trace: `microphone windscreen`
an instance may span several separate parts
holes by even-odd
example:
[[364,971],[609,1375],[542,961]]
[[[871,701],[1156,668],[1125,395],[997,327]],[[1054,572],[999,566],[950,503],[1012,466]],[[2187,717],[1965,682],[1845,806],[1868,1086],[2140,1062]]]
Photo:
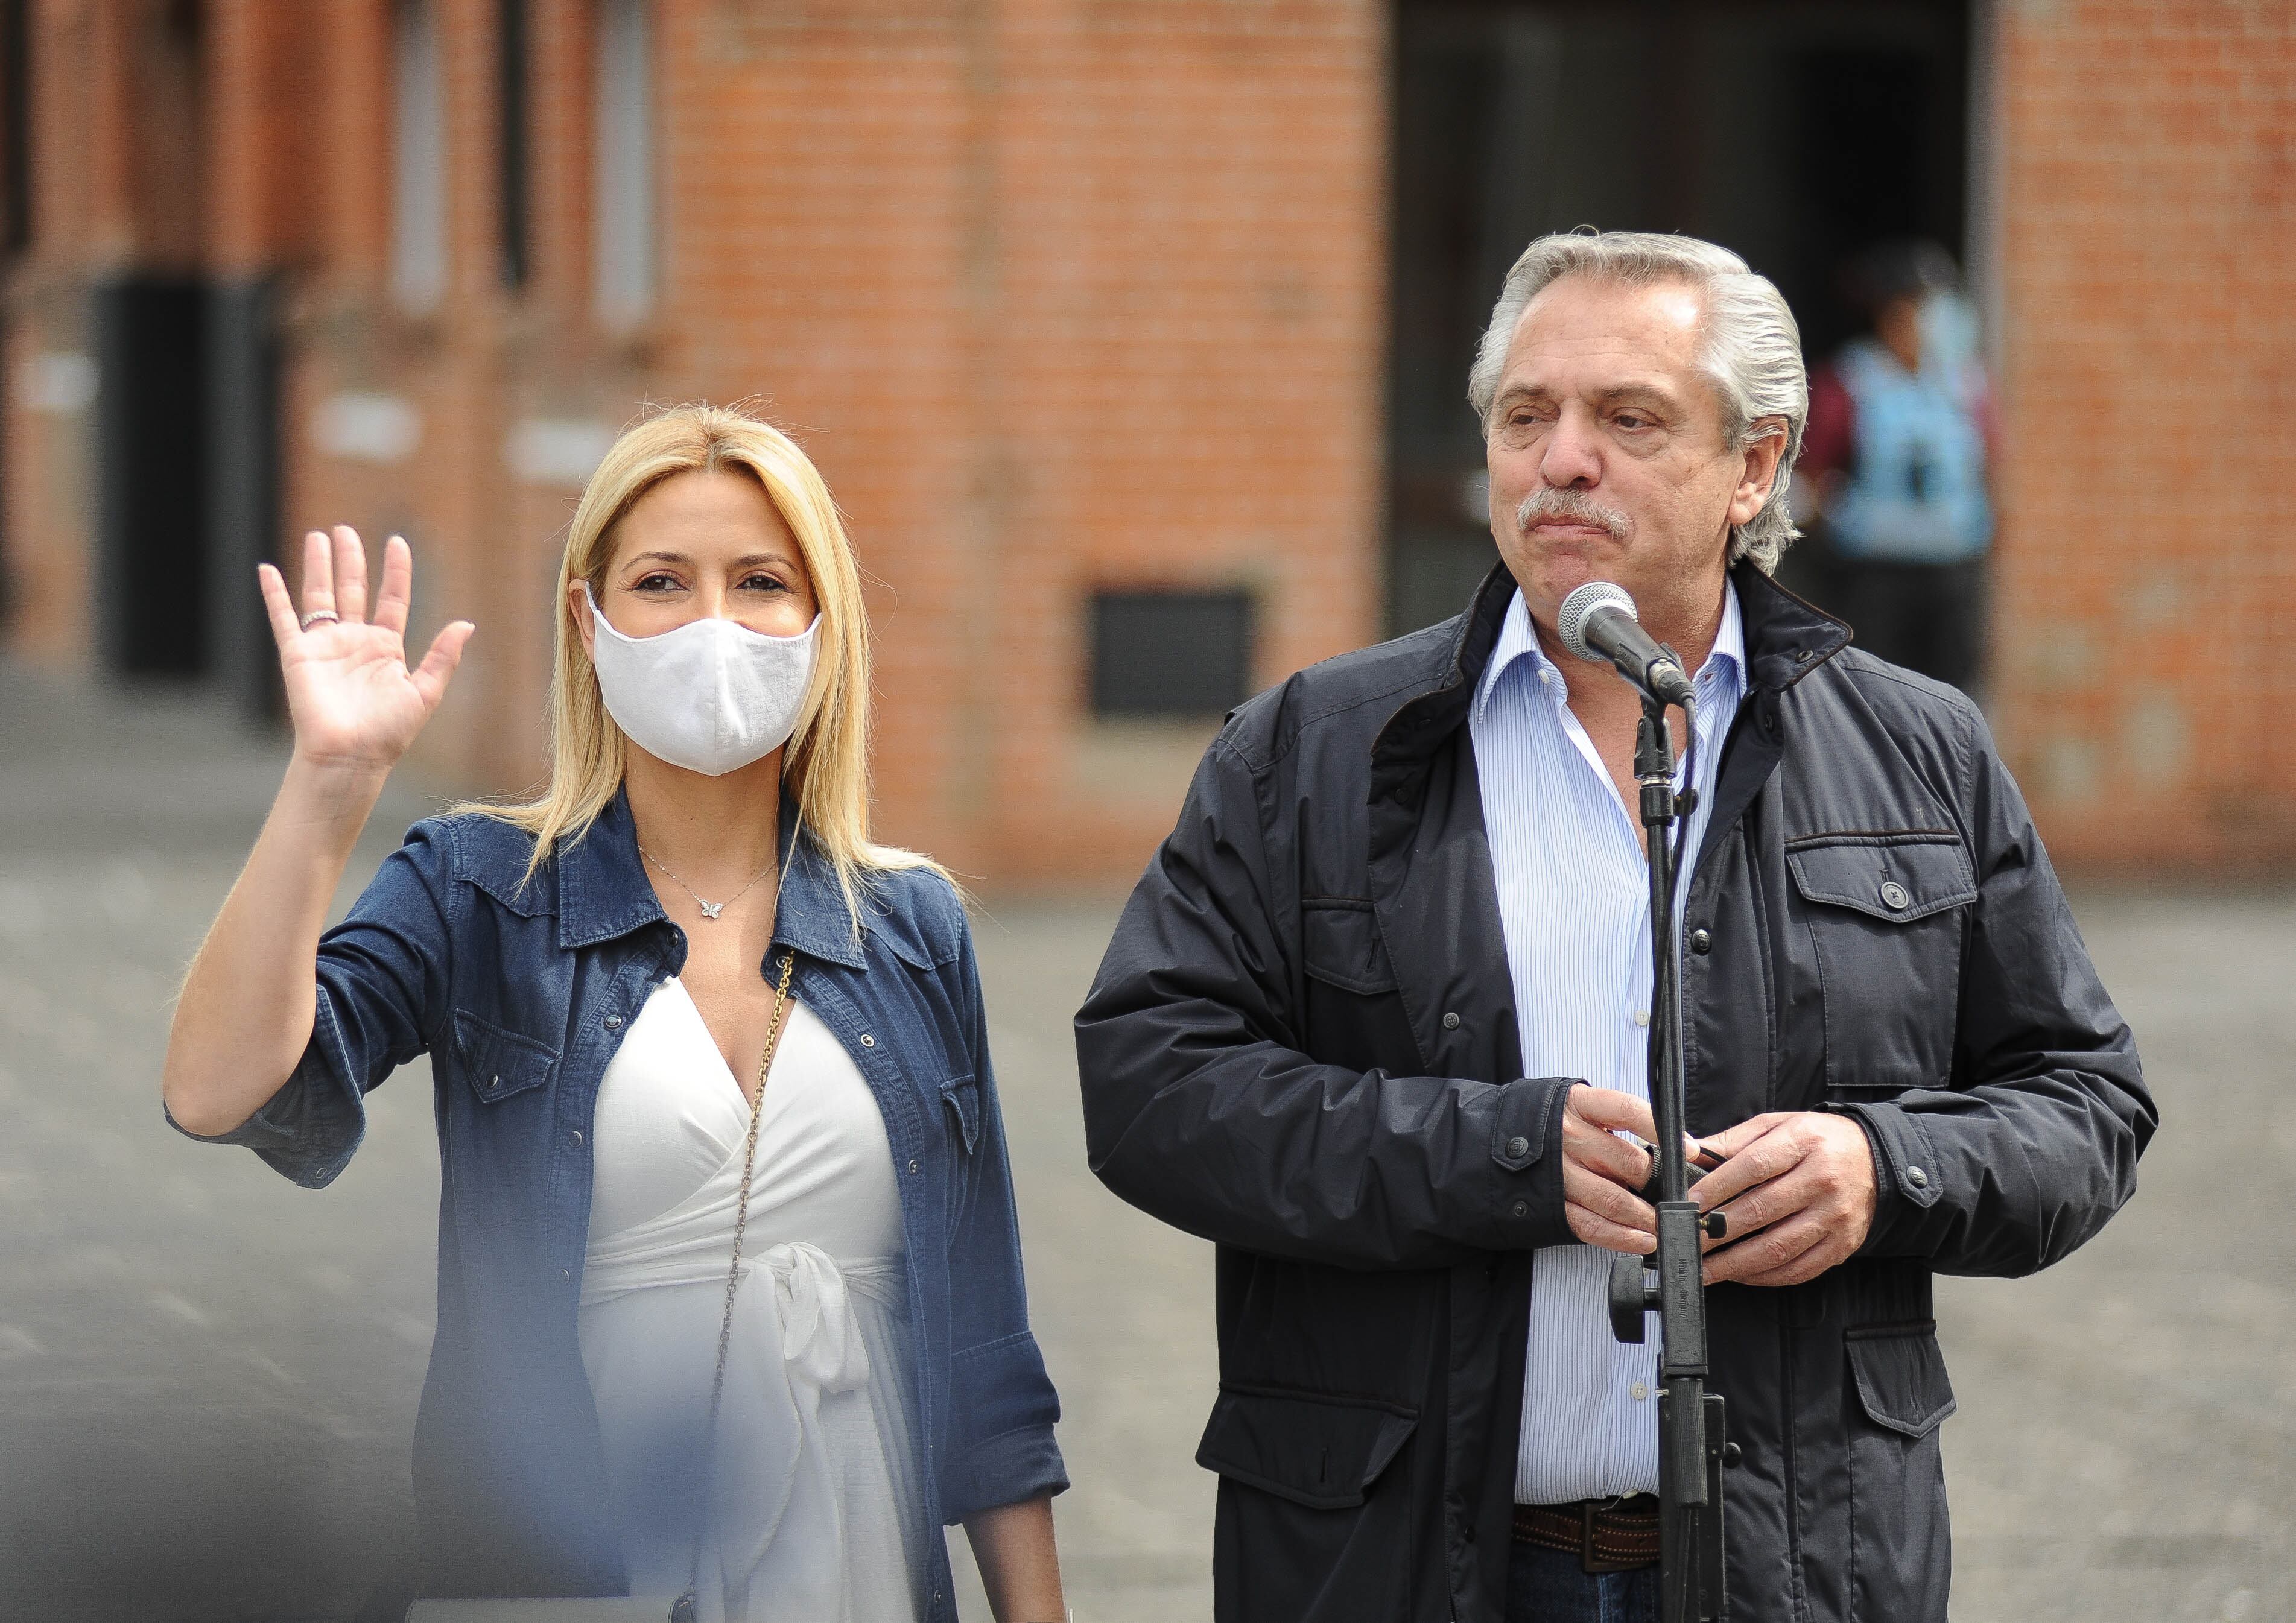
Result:
[[1638,623],[1638,614],[1630,594],[1613,582],[1590,581],[1571,591],[1564,599],[1558,612],[1557,635],[1566,649],[1577,658],[1607,663],[1607,657],[1591,647],[1585,639],[1587,617],[1598,608],[1615,608]]

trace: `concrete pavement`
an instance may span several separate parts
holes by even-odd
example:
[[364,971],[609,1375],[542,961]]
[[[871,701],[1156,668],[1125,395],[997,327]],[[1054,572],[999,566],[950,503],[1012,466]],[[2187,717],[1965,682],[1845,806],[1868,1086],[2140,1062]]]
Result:
[[[412,1539],[406,1450],[431,1324],[437,1173],[426,1074],[415,1066],[376,1094],[369,1143],[333,1189],[299,1192],[244,1153],[195,1146],[160,1122],[156,1079],[173,986],[260,822],[283,759],[276,740],[247,734],[196,699],[97,693],[0,664],[0,1618],[339,1619]],[[2296,1070],[2282,1027],[2296,963],[2296,909],[2284,893],[2081,896],[2078,911],[2110,984],[2138,1033],[2168,1121],[2132,1209],[2070,1263],[2028,1282],[1941,1282],[1939,1316],[1962,1409],[1943,1433],[1957,1526],[1955,1617],[1978,1623],[2255,1623],[2296,1616],[2296,1248],[2286,1169],[2296,1163]],[[993,906],[979,931],[1000,1086],[1020,1188],[1036,1323],[1067,1408],[1062,1436],[1078,1486],[1057,1507],[1065,1567],[1078,1623],[1156,1623],[1208,1616],[1211,1480],[1191,1459],[1213,1390],[1210,1249],[1120,1206],[1085,1170],[1068,1021],[1104,942],[1113,906]],[[339,904],[428,803],[413,784],[395,790]]]

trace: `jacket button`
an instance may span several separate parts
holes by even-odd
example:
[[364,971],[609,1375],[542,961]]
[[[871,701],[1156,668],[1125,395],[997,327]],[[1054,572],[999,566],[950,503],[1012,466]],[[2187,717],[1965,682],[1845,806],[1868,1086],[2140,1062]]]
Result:
[[1511,1158],[1519,1158],[1527,1154],[1529,1148],[1529,1144],[1527,1137],[1517,1135],[1506,1139],[1504,1148],[1505,1155]]
[[1907,1182],[1916,1188],[1925,1187],[1928,1181],[1926,1174],[1921,1167],[1908,1167],[1906,1176]]
[[1455,1012],[1447,1012],[1443,1014],[1440,1023],[1445,1030],[1454,1030],[1459,1028],[1462,1022],[1460,1015]]
[[1513,1215],[1517,1217],[1522,1217],[1528,1216],[1528,1205],[1526,1201],[1517,1201],[1513,1207]]
[[491,1076],[486,1085],[489,1090],[498,1087],[501,1079],[498,1074]]
[[874,1039],[873,1035],[864,1034],[860,1039],[861,1045],[865,1048],[874,1048]]
[[1690,946],[1693,953],[1699,955],[1705,955],[1710,953],[1712,947],[1712,938],[1710,932],[1702,928],[1693,931],[1690,939]]
[[917,1160],[912,1159],[907,1164],[907,1168],[910,1174],[914,1175],[920,1172],[920,1165]]
[[608,1029],[618,1029],[623,1025],[623,1018],[617,1014],[610,1014],[605,1017],[603,1023]]
[[1886,906],[1894,910],[1906,908],[1909,902],[1909,894],[1902,886],[1894,881],[1887,881],[1882,884],[1880,890],[1881,898]]
[[578,1146],[583,1141],[583,1133],[578,1129],[571,1132],[571,1142]]

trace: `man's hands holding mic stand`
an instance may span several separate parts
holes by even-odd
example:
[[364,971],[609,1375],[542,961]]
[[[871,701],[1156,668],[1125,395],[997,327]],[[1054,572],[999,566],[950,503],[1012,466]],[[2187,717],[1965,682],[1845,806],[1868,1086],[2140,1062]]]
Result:
[[[1685,1139],[1685,1155],[1695,1169],[1690,1193],[1702,1212],[1722,1211],[1726,1225],[1722,1238],[1703,1240],[1703,1282],[1781,1287],[1805,1283],[1847,1258],[1864,1242],[1877,1201],[1872,1152],[1864,1127],[1846,1116],[1801,1111],[1764,1113],[1702,1141]],[[1647,1256],[1656,1250],[1656,1216],[1646,1193],[1653,1179],[1656,1130],[1649,1104],[1628,1093],[1584,1086],[1570,1088],[1562,1112],[1566,1220],[1579,1240],[1613,1251]]]

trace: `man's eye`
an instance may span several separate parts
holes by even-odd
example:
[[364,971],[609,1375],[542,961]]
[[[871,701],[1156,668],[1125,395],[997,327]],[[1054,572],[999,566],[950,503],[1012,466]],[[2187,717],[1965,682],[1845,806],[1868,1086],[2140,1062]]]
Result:
[[1652,426],[1651,421],[1640,414],[1624,413],[1619,414],[1614,420],[1620,428],[1632,431]]

